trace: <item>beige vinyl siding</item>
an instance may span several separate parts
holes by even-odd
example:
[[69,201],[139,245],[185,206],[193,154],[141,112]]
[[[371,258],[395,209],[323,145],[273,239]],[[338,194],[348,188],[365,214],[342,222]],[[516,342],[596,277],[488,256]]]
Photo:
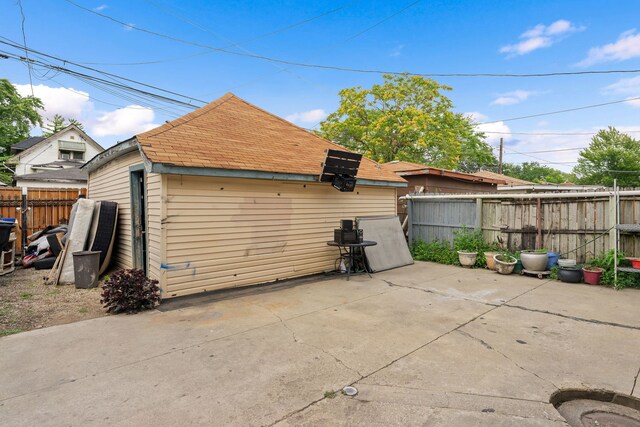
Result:
[[[113,201],[118,203],[118,220],[114,250],[112,261],[112,267],[123,268],[131,268],[133,260],[132,253],[130,175],[130,167],[143,164],[139,151],[135,151],[116,158],[101,167],[90,173],[88,185],[88,198],[98,201]],[[147,194],[146,207],[147,216],[148,260],[148,276],[160,280],[161,276],[160,264],[161,232],[160,221],[161,203],[160,199],[162,180],[161,174],[145,174]]]
[[326,184],[169,175],[166,179],[166,247],[165,272],[168,297],[184,295],[203,291],[268,282],[332,270],[338,253],[336,248],[327,247],[326,242],[333,239],[333,229],[339,228],[339,219],[359,216],[392,215],[396,214],[396,192],[394,188],[358,186],[355,193],[341,193]]

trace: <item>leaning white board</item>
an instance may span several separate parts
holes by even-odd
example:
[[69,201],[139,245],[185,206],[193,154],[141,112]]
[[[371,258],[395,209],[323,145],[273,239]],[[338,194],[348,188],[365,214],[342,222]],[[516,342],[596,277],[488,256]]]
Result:
[[88,240],[95,208],[95,201],[86,199],[80,199],[77,203],[77,209],[73,221],[69,235],[67,246],[68,246],[64,260],[59,282],[61,284],[73,284],[75,279],[74,275],[73,258],[73,253],[84,250]]
[[357,218],[358,228],[363,230],[363,239],[377,242],[377,246],[366,247],[365,251],[369,266],[373,272],[376,272],[413,264],[413,260],[409,250],[398,216],[389,216],[387,217],[368,217]]

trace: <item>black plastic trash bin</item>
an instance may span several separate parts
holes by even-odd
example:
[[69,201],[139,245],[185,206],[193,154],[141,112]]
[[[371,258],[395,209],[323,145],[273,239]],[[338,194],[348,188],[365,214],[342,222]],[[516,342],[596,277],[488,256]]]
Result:
[[75,287],[84,289],[96,287],[98,283],[100,264],[100,251],[82,251],[73,253],[74,277]]

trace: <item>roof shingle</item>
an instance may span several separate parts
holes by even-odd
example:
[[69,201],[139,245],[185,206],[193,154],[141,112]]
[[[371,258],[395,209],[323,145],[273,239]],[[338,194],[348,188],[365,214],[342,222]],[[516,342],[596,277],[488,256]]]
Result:
[[[173,121],[136,136],[142,150],[151,162],[181,166],[244,170],[311,175],[319,175],[328,149],[348,150],[261,109],[232,94],[228,93],[214,102]],[[363,158],[358,174],[358,178],[378,181],[405,182],[402,178],[369,159]]]

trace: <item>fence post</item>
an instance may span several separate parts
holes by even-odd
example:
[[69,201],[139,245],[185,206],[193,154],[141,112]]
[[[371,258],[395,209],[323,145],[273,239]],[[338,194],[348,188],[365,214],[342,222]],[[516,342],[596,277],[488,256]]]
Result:
[[413,203],[412,199],[408,198],[407,200],[406,198],[407,206],[407,215],[408,237],[408,241],[409,245],[412,245],[413,241],[413,236],[414,232],[413,227]]
[[482,207],[483,202],[481,198],[477,198],[476,201],[476,214],[475,225],[475,229],[478,230],[482,231],[482,211],[483,205]]
[[609,231],[609,250],[616,248],[617,242],[617,232],[616,227],[617,223],[616,200],[615,195],[610,196],[608,201],[609,205],[609,219],[608,228],[612,228]]
[[27,245],[27,237],[28,219],[27,210],[28,212],[27,193],[28,189],[25,187],[23,187],[21,193],[21,234],[22,252],[22,256],[24,257]]

